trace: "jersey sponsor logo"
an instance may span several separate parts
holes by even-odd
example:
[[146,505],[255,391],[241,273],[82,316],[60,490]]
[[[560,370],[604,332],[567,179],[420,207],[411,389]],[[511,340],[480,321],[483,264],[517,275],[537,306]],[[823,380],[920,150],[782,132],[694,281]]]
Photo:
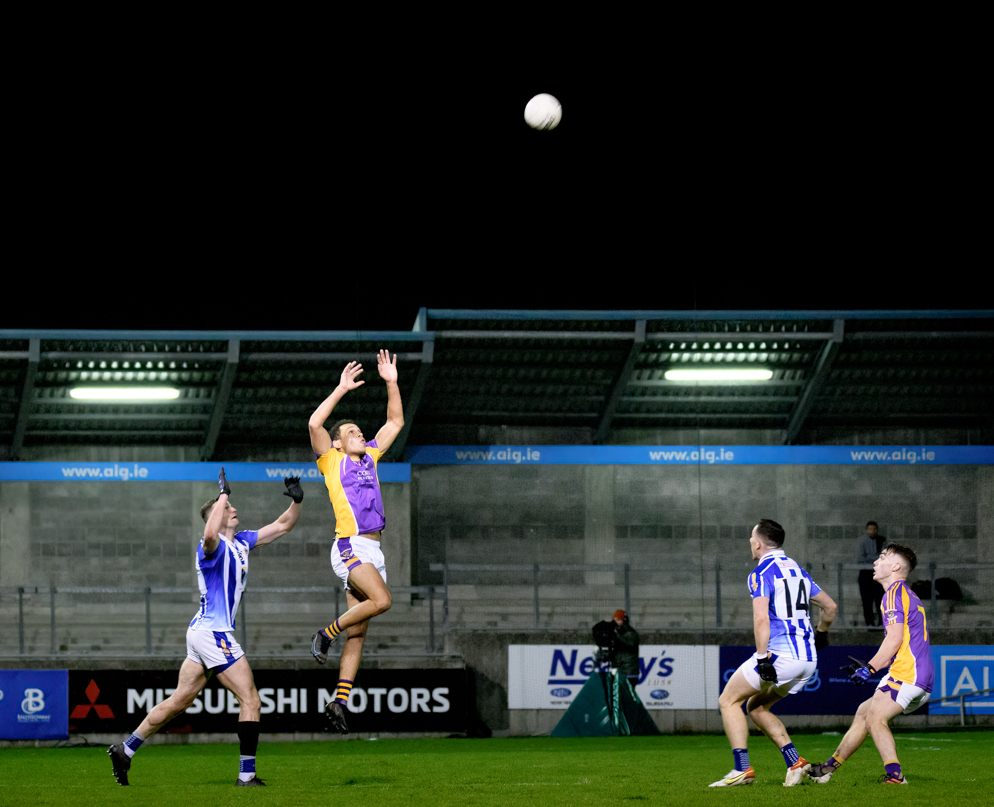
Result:
[[758,576],[756,572],[753,572],[750,576],[750,586],[753,592],[758,591]]

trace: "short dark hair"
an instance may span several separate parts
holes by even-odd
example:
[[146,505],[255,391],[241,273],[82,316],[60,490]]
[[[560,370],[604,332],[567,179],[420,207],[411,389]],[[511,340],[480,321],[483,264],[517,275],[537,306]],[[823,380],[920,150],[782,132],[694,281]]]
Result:
[[866,523],[866,527],[873,526],[878,527],[878,526],[877,522],[871,520]]
[[353,424],[356,422],[352,419],[344,419],[336,422],[331,428],[330,433],[332,442],[341,439],[340,431],[342,426],[348,424]]
[[901,555],[909,564],[911,570],[915,570],[917,563],[917,558],[915,552],[909,547],[893,542],[888,544],[883,548],[882,553],[891,553]]
[[756,527],[756,532],[764,538],[766,543],[778,548],[783,545],[785,537],[785,532],[782,526],[773,520],[767,519],[761,519]]
[[202,520],[206,523],[209,517],[211,511],[218,500],[220,496],[217,496],[204,504],[200,509],[200,513]]

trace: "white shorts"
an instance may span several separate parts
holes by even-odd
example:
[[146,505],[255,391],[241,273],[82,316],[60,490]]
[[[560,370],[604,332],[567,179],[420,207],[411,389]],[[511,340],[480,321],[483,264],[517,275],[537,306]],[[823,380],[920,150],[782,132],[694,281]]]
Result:
[[912,684],[897,680],[889,676],[883,676],[876,690],[882,691],[890,696],[903,710],[903,714],[909,714],[915,711],[925,704],[930,699],[930,693],[923,689]]
[[778,679],[776,683],[764,681],[759,677],[756,659],[751,656],[737,669],[743,673],[747,682],[755,689],[765,691],[771,688],[782,696],[799,692],[814,674],[817,668],[817,661],[796,660],[789,656],[774,654],[774,665]]
[[358,536],[335,539],[330,553],[331,565],[336,575],[343,581],[345,590],[349,590],[348,581],[348,576],[351,571],[363,563],[367,563],[375,567],[385,583],[387,578],[384,558],[379,541]]
[[246,654],[235,639],[233,632],[227,632],[204,630],[196,630],[189,628],[186,635],[187,643],[187,658],[201,665],[209,673],[222,672]]

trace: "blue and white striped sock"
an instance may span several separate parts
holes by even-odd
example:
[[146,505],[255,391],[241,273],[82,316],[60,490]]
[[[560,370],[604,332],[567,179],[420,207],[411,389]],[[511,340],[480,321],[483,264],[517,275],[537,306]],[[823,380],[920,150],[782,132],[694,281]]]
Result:
[[240,755],[239,762],[239,781],[247,781],[255,777],[256,773],[256,756],[250,756]]
[[789,743],[780,749],[788,769],[799,761],[799,755],[793,743]]
[[129,758],[133,757],[135,753],[145,740],[136,733],[133,733],[124,743],[124,752]]

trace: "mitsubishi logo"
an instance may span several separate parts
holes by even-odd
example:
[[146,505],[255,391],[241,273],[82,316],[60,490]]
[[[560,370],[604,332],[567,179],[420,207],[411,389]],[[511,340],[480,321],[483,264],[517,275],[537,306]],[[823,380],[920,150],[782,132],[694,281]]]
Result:
[[77,705],[70,715],[70,719],[81,719],[86,717],[89,713],[91,709],[95,710],[98,717],[102,719],[113,718],[114,714],[110,707],[106,705],[95,703],[100,691],[94,680],[92,678],[85,691],[85,693],[90,703]]

